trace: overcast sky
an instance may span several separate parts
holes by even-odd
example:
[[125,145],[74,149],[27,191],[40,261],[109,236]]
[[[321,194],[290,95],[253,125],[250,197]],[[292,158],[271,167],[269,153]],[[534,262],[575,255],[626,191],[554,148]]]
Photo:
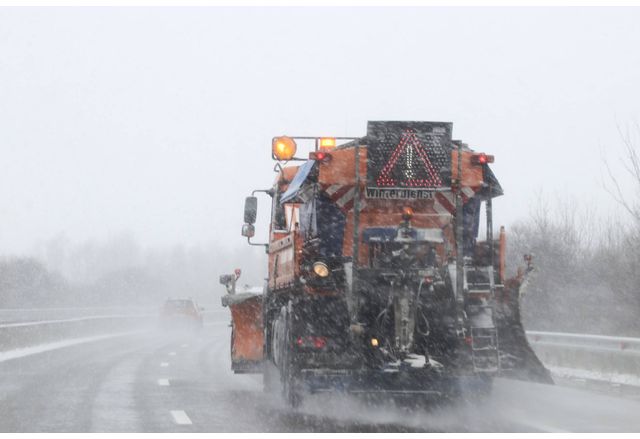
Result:
[[[240,232],[243,199],[252,189],[268,187],[274,178],[269,139],[278,134],[364,136],[367,120],[429,120],[454,122],[454,137],[496,156],[495,171],[507,194],[496,203],[495,221],[509,225],[526,215],[539,190],[551,196],[574,196],[607,212],[618,209],[601,186],[603,153],[616,162],[622,151],[617,129],[640,122],[640,9],[356,8],[22,8],[0,8],[0,254],[29,252],[35,244],[63,233],[73,240],[104,239],[129,229],[145,247],[217,241],[229,247],[243,244]],[[268,207],[262,202],[258,216],[268,216]]]

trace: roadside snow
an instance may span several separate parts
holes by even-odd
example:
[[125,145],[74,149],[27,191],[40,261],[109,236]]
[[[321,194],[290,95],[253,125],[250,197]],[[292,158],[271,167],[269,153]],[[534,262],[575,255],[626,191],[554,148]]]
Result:
[[640,377],[634,375],[614,373],[607,373],[564,367],[548,367],[552,373],[560,377],[567,378],[577,378],[601,381],[640,387]]

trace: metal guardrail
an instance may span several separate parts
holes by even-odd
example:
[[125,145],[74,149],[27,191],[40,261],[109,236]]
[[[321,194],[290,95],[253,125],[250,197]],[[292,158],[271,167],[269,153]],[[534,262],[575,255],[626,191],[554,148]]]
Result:
[[635,352],[640,353],[640,338],[607,336],[584,334],[547,332],[537,331],[526,331],[530,343],[537,344],[541,343],[546,344],[554,344],[573,347],[581,347],[609,351],[616,351]]
[[605,336],[586,334],[562,333],[535,331],[526,331],[531,346],[544,364],[553,371],[562,370],[566,373],[577,373],[597,379],[630,383],[640,383],[640,338]]
[[[59,342],[67,339],[116,333],[125,330],[131,330],[157,328],[159,323],[160,312],[148,312],[156,310],[148,308],[143,309],[139,308],[65,308],[55,309],[0,309],[0,352],[34,346],[46,343]],[[223,323],[228,324],[228,311],[221,309],[210,309],[203,311],[206,321],[215,324]],[[224,321],[219,320],[224,315]]]
[[0,352],[47,343],[56,342],[80,336],[93,336],[120,332],[124,329],[130,330],[151,327],[157,318],[157,314],[112,314],[108,315],[97,315],[69,318],[11,322],[0,324]]

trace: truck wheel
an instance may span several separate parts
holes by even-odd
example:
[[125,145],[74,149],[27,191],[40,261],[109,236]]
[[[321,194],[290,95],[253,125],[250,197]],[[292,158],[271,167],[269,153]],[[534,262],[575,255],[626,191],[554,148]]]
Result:
[[300,386],[299,379],[291,372],[285,384],[285,399],[288,405],[292,408],[297,408],[301,405],[302,401],[302,396],[300,392]]
[[290,301],[289,303],[284,318],[285,331],[284,329],[283,363],[280,368],[282,385],[283,397],[285,401],[290,407],[295,408],[299,407],[302,403],[301,384],[294,358],[293,348],[294,344],[294,335],[292,329],[292,321],[291,312],[292,306]]
[[[273,331],[271,329],[269,324],[265,323],[264,328],[263,364],[263,391],[266,393],[273,393],[275,389],[278,378],[277,375],[277,369],[273,361],[272,362],[273,349],[271,348],[272,344]],[[270,318],[264,318],[265,322],[269,322]]]
[[295,366],[291,360],[291,353],[287,351],[287,358],[285,366],[285,374],[283,382],[283,396],[287,404],[292,408],[297,408],[302,404],[301,385]]
[[269,357],[264,359],[263,380],[263,389],[265,393],[272,393],[276,390],[278,381],[278,376],[277,369]]

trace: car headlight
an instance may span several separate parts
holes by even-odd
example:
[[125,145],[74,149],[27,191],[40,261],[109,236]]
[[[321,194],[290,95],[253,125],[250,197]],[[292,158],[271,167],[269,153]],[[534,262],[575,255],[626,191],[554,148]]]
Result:
[[313,270],[316,275],[323,278],[328,276],[330,271],[329,272],[329,268],[326,263],[319,261],[318,261],[313,264]]

